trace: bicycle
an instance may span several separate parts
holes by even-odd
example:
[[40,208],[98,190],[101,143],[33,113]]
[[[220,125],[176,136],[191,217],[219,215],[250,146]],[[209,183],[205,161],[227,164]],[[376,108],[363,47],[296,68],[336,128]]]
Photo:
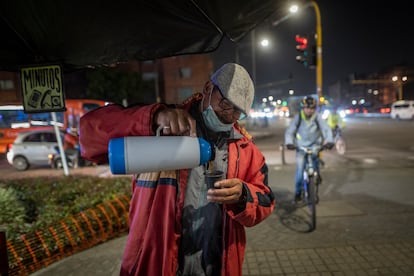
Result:
[[[307,206],[309,210],[311,222],[309,231],[312,231],[316,229],[316,205],[319,201],[318,190],[319,185],[321,182],[320,172],[314,168],[312,157],[313,149],[306,147],[295,147],[296,150],[301,151],[305,154],[305,168],[303,174],[303,181],[302,185],[303,193],[303,206]],[[323,146],[316,152],[317,156],[323,150],[327,147]]]

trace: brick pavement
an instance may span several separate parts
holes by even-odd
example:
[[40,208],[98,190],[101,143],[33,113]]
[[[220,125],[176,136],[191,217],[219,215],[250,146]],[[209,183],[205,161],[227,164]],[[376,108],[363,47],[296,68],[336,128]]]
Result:
[[[394,221],[390,220],[390,227],[382,228],[374,216],[358,226],[364,219],[365,215],[358,216],[357,222],[352,221],[354,217],[342,219],[337,217],[331,218],[318,217],[319,226],[315,232],[309,233],[300,232],[300,227],[295,230],[289,229],[280,222],[280,216],[275,213],[269,219],[257,226],[247,229],[248,244],[243,267],[243,275],[250,276],[283,275],[414,275],[414,235],[412,230],[414,218],[414,213],[401,215]],[[119,267],[126,236],[123,236],[74,255],[37,272],[31,275],[41,276],[70,275],[76,276],[91,275],[104,275],[113,276],[118,275]],[[409,224],[404,227],[398,226],[394,229],[393,222],[402,220]],[[358,225],[352,227],[352,223]]]
[[[414,275],[414,216],[414,206],[406,205],[373,198],[368,196],[355,196],[346,200],[335,197],[324,198],[318,206],[317,230],[307,234],[306,213],[300,209],[296,209],[289,199],[291,195],[279,187],[277,183],[271,183],[272,188],[275,192],[279,202],[278,206],[272,215],[266,220],[257,226],[246,229],[247,235],[247,246],[242,275],[251,276],[285,275]],[[37,276],[74,275],[99,275],[118,276],[120,262],[126,237],[123,236],[67,258],[33,274]],[[288,175],[293,174],[293,166],[289,166],[279,174]]]

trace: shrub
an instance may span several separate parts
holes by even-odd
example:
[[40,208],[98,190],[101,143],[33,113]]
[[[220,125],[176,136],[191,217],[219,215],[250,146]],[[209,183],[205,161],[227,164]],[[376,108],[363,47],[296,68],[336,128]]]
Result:
[[113,199],[118,195],[125,195],[130,196],[131,190],[131,177],[125,177],[103,178],[87,176],[73,175],[74,176],[54,177],[43,177],[1,181],[0,186],[0,223],[6,226],[6,231],[7,239],[13,240],[24,234],[46,227],[71,215],[75,215],[82,211]]
[[0,225],[4,225],[7,235],[17,230],[16,228],[18,228],[25,224],[25,208],[17,198],[16,192],[13,188],[9,187],[4,188],[0,187]]

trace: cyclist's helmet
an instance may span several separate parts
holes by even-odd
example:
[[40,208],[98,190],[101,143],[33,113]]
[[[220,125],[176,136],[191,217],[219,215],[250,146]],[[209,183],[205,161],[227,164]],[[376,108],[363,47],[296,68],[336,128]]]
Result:
[[302,108],[306,107],[311,108],[316,108],[317,102],[315,98],[314,100],[314,98],[310,96],[307,96],[303,98],[301,102],[301,106]]

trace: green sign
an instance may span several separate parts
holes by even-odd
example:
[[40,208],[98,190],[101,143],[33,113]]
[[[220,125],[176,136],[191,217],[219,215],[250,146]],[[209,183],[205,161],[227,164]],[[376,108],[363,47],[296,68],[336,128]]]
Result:
[[64,97],[62,71],[60,65],[43,65],[45,66],[22,67],[20,73],[22,96],[25,113],[52,112],[66,111]]

